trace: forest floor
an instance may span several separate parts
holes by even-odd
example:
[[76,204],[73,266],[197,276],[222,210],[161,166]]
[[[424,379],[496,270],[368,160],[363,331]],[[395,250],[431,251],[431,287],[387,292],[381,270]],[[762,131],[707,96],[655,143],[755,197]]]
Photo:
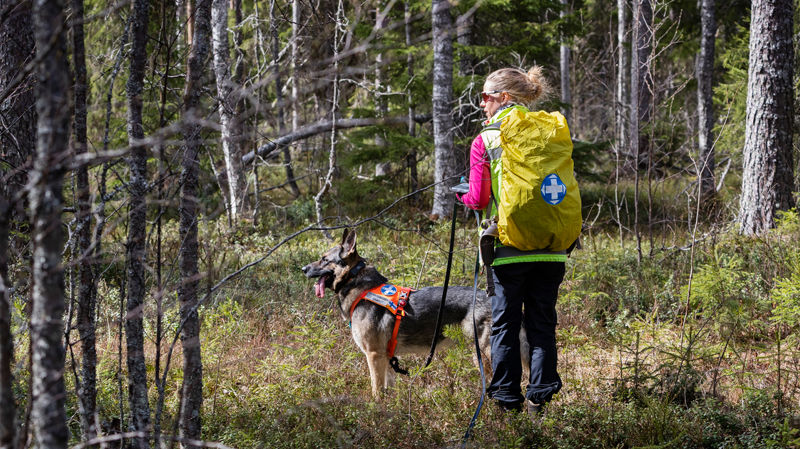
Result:
[[[625,232],[622,246],[616,228],[584,232],[582,249],[572,254],[559,298],[559,371],[565,385],[536,424],[524,414],[503,414],[487,399],[467,447],[614,448],[799,448],[800,440],[800,218],[790,213],[777,230],[761,239],[747,239],[728,229],[710,229],[691,240],[676,233],[643,238],[641,261],[635,238]],[[378,400],[372,398],[366,360],[355,345],[330,290],[324,299],[315,298],[313,284],[299,269],[334,244],[315,231],[300,234],[214,292],[201,309],[203,372],[203,439],[236,448],[390,447],[394,448],[458,447],[481,397],[481,378],[472,360],[472,344],[455,328],[444,331],[456,343],[439,351],[430,367],[422,370],[423,357],[403,357],[400,363],[411,370]],[[388,216],[358,227],[358,252],[396,284],[413,287],[443,283],[450,223]],[[231,234],[222,218],[201,225],[201,270],[208,274],[202,281],[204,292],[230,273],[267,254],[295,228],[244,225]],[[104,428],[127,410],[119,392],[126,390],[124,356],[119,357],[119,287],[104,281],[100,286],[98,325],[98,408]],[[466,215],[459,220],[451,285],[471,285],[475,258],[474,219]],[[180,399],[180,342],[172,354],[165,388],[164,433],[171,434]],[[164,368],[178,322],[175,294],[165,294],[160,370]],[[152,382],[156,356],[156,305],[150,300],[145,309],[146,357]],[[79,436],[77,406],[72,393],[68,402],[71,429]],[[17,358],[23,361],[28,348],[21,338]],[[68,389],[74,390],[73,369],[67,366]],[[157,390],[151,381],[151,407],[157,403]],[[19,384],[19,400],[24,403],[26,386]],[[177,235],[172,223],[164,229],[165,235]],[[177,242],[165,242],[165,251],[175,250]]]

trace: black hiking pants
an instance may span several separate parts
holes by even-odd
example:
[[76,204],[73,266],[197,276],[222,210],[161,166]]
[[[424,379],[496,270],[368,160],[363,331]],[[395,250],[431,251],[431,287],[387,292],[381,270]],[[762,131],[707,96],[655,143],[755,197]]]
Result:
[[[547,403],[561,388],[562,383],[558,373],[555,332],[557,323],[556,304],[559,287],[565,275],[565,262],[523,262],[492,267],[495,284],[495,296],[491,297],[492,310],[491,356],[493,377],[486,392],[504,408],[518,407],[526,398],[537,404]],[[522,359],[520,353],[520,328],[525,325],[530,357],[530,375],[524,398],[521,392]]]

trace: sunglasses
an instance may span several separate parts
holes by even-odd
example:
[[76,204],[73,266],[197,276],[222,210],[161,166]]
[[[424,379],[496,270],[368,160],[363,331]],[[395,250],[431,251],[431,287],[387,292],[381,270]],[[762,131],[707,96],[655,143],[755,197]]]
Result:
[[482,91],[480,94],[480,99],[485,102],[486,101],[494,94],[502,93],[504,91],[498,90],[495,90],[491,91]]

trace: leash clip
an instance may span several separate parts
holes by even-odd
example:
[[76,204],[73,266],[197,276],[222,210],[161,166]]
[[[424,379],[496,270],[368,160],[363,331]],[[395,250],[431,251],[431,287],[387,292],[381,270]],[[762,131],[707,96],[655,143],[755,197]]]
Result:
[[408,376],[409,374],[408,370],[400,368],[399,361],[397,357],[392,357],[389,361],[389,363],[392,368],[396,373]]

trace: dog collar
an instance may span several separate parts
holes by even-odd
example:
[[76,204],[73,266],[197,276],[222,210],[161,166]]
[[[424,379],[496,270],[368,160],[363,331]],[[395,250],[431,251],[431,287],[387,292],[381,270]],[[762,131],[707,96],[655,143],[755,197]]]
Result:
[[[348,281],[358,275],[363,268],[365,268],[366,264],[362,258],[353,268],[350,269],[349,274],[347,281]],[[341,280],[333,289],[335,293],[341,293],[343,285],[347,282]]]
[[367,265],[364,261],[365,260],[360,260],[350,271],[351,278],[357,276],[360,271]]

